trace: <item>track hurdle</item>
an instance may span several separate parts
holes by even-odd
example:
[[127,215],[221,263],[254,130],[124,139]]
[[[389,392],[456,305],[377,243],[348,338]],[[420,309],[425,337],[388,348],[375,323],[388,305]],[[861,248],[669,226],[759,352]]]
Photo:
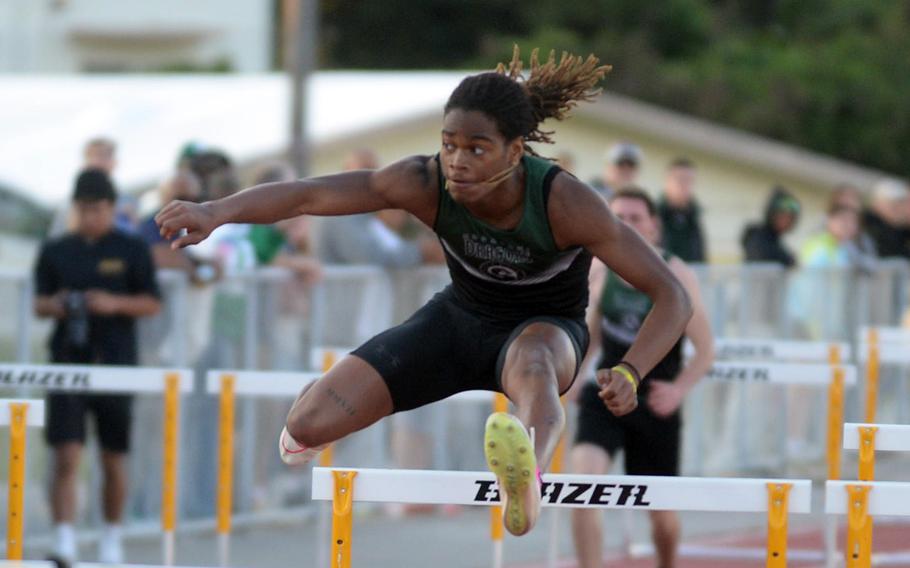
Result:
[[254,397],[273,397],[291,399],[296,398],[306,384],[321,377],[321,373],[307,372],[248,371],[228,370],[208,370],[206,378],[206,393],[219,396],[219,451],[217,465],[216,512],[216,530],[218,537],[218,557],[220,566],[228,566],[230,557],[230,537],[232,520],[233,490],[235,413],[236,400],[237,396]]
[[[857,373],[854,366],[840,364],[851,356],[851,348],[847,343],[839,342],[830,343],[822,342],[715,338],[715,347],[718,360],[709,371],[705,378],[715,383],[760,383],[779,386],[796,385],[828,388],[828,406],[826,448],[828,479],[839,479],[841,470],[841,438],[844,408],[844,387],[856,385]],[[700,558],[754,558],[762,551],[735,548],[690,546],[683,544],[680,548],[680,556]],[[825,529],[825,557],[834,558],[836,551],[836,525],[828,523]],[[812,550],[793,551],[794,556],[807,560],[818,560],[824,555]],[[636,556],[652,551],[650,545],[636,545],[628,549]],[[737,425],[738,437],[743,438],[746,426],[745,416],[741,414]],[[781,429],[781,446],[783,447],[787,435],[786,428]],[[748,447],[742,438],[737,447],[743,452]],[[687,350],[691,355],[691,345],[687,344]],[[777,362],[763,362],[767,358]],[[721,360],[733,357],[737,360]],[[698,455],[704,454],[698,447]]]
[[849,450],[857,450],[859,454],[858,477],[860,481],[874,481],[875,452],[882,451],[897,451],[910,452],[910,425],[870,424],[846,423],[843,428],[843,448]]
[[[827,387],[829,394],[827,449],[828,471],[830,478],[838,478],[840,474],[840,440],[843,411],[844,387],[856,385],[856,369],[853,365],[829,364],[765,363],[748,362],[719,362],[714,364],[705,377],[714,382],[740,382]],[[840,350],[832,347],[829,357],[833,361],[840,361]]]
[[10,430],[9,435],[10,445],[8,467],[9,472],[8,489],[7,533],[6,541],[8,560],[22,560],[24,521],[24,494],[26,478],[25,471],[27,427],[43,427],[45,422],[45,414],[44,401],[28,399],[0,399],[0,426],[8,426]]
[[[879,451],[910,451],[910,426],[904,425],[848,423],[844,425],[843,444],[845,449],[858,451],[858,477],[861,482],[874,482],[875,454]],[[859,484],[847,484],[846,489],[853,507],[848,510],[848,538],[846,551],[848,566],[868,566],[870,561],[873,526],[873,512],[869,511],[868,496],[873,487]],[[905,554],[888,554],[876,559],[876,565],[886,565],[890,562],[910,562],[910,558]],[[910,516],[910,510],[905,514]]]
[[[626,509],[765,513],[768,517],[767,568],[782,568],[786,566],[788,513],[810,513],[811,481],[805,480],[613,476],[550,474],[544,476],[542,505],[546,507],[585,507]],[[492,506],[499,503],[499,494],[493,473],[482,472],[359,469],[348,470],[315,468],[313,474],[312,499],[332,501],[334,506],[331,567],[351,568],[352,511],[354,502],[429,503]]]
[[[876,417],[881,367],[885,365],[910,366],[910,330],[896,327],[861,327],[859,335],[859,358],[866,366],[865,423],[875,423]],[[906,381],[901,381],[901,398],[905,399],[910,395],[907,391]]]
[[162,394],[164,399],[163,409],[162,500],[161,520],[164,565],[173,566],[175,558],[175,533],[177,513],[177,486],[179,435],[179,396],[192,392],[192,372],[187,369],[180,369],[120,366],[62,365],[37,365],[0,363],[0,386],[48,391],[77,393]]
[[[843,362],[851,360],[852,347],[846,342],[826,342],[724,338],[717,337],[715,341],[716,363],[714,367],[720,371],[708,375],[714,382],[766,382],[822,386],[827,382],[828,388],[828,405],[827,454],[829,471],[828,478],[835,479],[840,476],[840,438],[843,419],[844,379],[839,376],[838,366]],[[827,363],[831,372],[825,377],[818,367],[803,369],[817,378],[821,373],[823,378],[819,381],[809,381],[805,373],[797,373],[795,377],[782,375],[776,372],[772,376],[766,372],[756,371],[735,373],[729,366],[752,365],[760,363],[820,364]],[[742,438],[746,424],[744,416],[737,424],[738,437]],[[685,353],[688,358],[695,350],[688,341],[685,345]],[[700,442],[696,446],[696,455],[701,456],[703,452]],[[741,439],[738,447],[745,449],[746,443]]]
[[[869,482],[829,481],[826,483],[825,512],[830,515],[846,515],[848,519],[847,544],[845,552],[847,568],[868,568],[872,566],[872,517],[877,516],[899,516],[910,517],[910,482]],[[905,566],[910,560],[907,555],[892,554],[887,557],[876,558],[875,566],[891,564]]]

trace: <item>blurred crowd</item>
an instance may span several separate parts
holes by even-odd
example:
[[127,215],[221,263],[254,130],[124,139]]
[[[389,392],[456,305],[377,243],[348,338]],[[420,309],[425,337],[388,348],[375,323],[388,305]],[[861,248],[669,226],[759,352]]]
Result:
[[[852,268],[870,271],[876,258],[901,258],[910,260],[910,187],[899,179],[883,179],[872,188],[858,188],[846,183],[833,187],[828,200],[825,223],[795,252],[785,244],[784,237],[795,229],[800,221],[802,204],[785,186],[771,187],[761,220],[745,225],[741,237],[742,255],[745,262],[774,262],[791,269],[798,266]],[[698,197],[697,165],[689,158],[679,157],[667,164],[663,184],[658,193],[658,206],[661,225],[663,247],[687,262],[708,263],[707,244],[703,227],[705,211]],[[608,149],[602,176],[591,180],[590,185],[606,196],[620,188],[637,185],[644,158],[642,150],[634,143],[622,142]],[[562,156],[563,163],[571,164],[571,156]]]
[[[55,224],[36,265],[36,312],[56,321],[50,359],[58,362],[138,365],[135,320],[159,311],[161,293],[155,283],[155,271],[161,269],[183,272],[190,283],[186,305],[186,359],[199,369],[239,366],[239,334],[243,331],[244,290],[236,277],[257,267],[272,266],[289,270],[295,277],[281,304],[285,312],[304,320],[310,311],[308,290],[321,279],[325,265],[374,265],[389,268],[408,268],[445,262],[441,246],[430,230],[404,211],[388,210],[365,214],[316,219],[300,216],[268,226],[234,224],[220,227],[202,244],[175,251],[160,234],[153,215],[173,200],[200,202],[226,197],[246,186],[291,181],[297,176],[287,162],[262,163],[246,180],[231,157],[217,148],[195,142],[185,144],[158,190],[154,209],[143,211],[138,197],[117,192],[113,181],[117,162],[116,142],[96,137],[84,146],[84,168],[78,175],[69,212]],[[802,203],[784,186],[771,187],[764,211],[742,229],[741,242],[744,262],[776,263],[786,268],[805,267],[847,269],[860,274],[873,272],[878,258],[910,258],[910,188],[900,180],[885,179],[869,189],[843,184],[830,191],[825,220],[796,251],[789,248],[784,238],[801,223]],[[55,401],[46,435],[56,454],[52,494],[53,515],[57,532],[56,553],[65,558],[75,558],[75,478],[84,437],[84,414],[94,413],[103,452],[105,528],[98,553],[102,561],[119,562],[122,558],[119,528],[127,478],[122,459],[129,448],[130,401],[126,397],[73,396]],[[606,150],[602,174],[589,184],[606,198],[621,190],[641,190],[655,195],[660,248],[688,263],[708,263],[709,249],[704,227],[709,210],[699,198],[699,165],[683,156],[666,163],[661,188],[642,188],[639,178],[646,155],[636,143],[622,141]],[[392,457],[402,467],[429,467],[432,461],[432,442],[426,430],[428,416],[417,414],[393,422]],[[381,166],[374,151],[362,147],[344,158],[344,170],[376,169]],[[798,282],[793,286],[794,313],[812,298],[811,282]],[[574,158],[565,152],[556,158],[561,167],[574,175]],[[213,433],[201,428],[192,431],[202,449]],[[196,401],[198,414],[214,411],[211,401]],[[94,278],[78,267],[97,263],[100,278]],[[196,472],[200,486],[212,484],[207,471]],[[162,349],[176,348],[160,336]]]

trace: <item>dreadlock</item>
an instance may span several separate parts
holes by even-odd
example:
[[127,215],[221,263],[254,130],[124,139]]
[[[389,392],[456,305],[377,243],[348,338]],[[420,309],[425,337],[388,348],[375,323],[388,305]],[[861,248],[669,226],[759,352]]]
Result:
[[[538,58],[539,49],[532,50],[530,61],[530,71],[527,76],[522,75],[523,64],[517,44],[511,62],[507,65],[500,63],[494,71],[466,77],[452,93],[444,109],[445,113],[456,108],[483,112],[493,119],[501,133],[510,140],[520,136],[526,142],[553,143],[551,131],[540,130],[541,123],[550,118],[561,120],[567,117],[570,110],[580,101],[592,101],[602,91],[595,86],[612,67],[608,65],[599,65],[599,59],[590,54],[587,59],[564,52],[557,64],[555,51],[550,52],[546,61],[541,64]],[[524,146],[529,153],[537,155],[532,148]]]

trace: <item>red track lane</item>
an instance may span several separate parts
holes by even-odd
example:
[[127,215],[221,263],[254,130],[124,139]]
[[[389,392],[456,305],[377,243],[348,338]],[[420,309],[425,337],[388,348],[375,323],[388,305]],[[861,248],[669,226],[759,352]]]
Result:
[[[910,551],[910,524],[887,524],[880,522],[874,526],[873,537],[873,553],[878,554]],[[765,566],[764,560],[737,560],[685,558],[677,563],[678,568],[756,568]],[[789,549],[810,549],[821,550],[823,545],[823,535],[821,530],[795,532],[791,534],[788,543]],[[739,536],[734,536],[715,539],[707,542],[703,540],[696,544],[716,543],[725,547],[737,547],[752,548],[764,546],[764,537]],[[634,559],[620,558],[610,555],[603,565],[603,568],[654,568],[653,558],[638,558]],[[798,562],[790,560],[787,566],[793,568],[822,568],[819,562]],[[558,568],[578,568],[573,558],[563,558],[558,564]],[[510,568],[546,568],[544,562],[530,565],[510,565]],[[845,528],[841,526],[838,539],[839,549],[842,549],[845,538]],[[910,568],[910,564],[902,564],[897,566],[904,568]]]

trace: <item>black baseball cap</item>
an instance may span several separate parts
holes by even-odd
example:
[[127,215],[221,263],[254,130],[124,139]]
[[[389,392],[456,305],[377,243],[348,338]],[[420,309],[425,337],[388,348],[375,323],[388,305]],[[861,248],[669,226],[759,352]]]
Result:
[[116,203],[117,195],[116,190],[109,176],[103,171],[99,169],[86,169],[79,174],[76,180],[75,189],[73,195],[73,201],[80,202],[94,202],[106,200]]

